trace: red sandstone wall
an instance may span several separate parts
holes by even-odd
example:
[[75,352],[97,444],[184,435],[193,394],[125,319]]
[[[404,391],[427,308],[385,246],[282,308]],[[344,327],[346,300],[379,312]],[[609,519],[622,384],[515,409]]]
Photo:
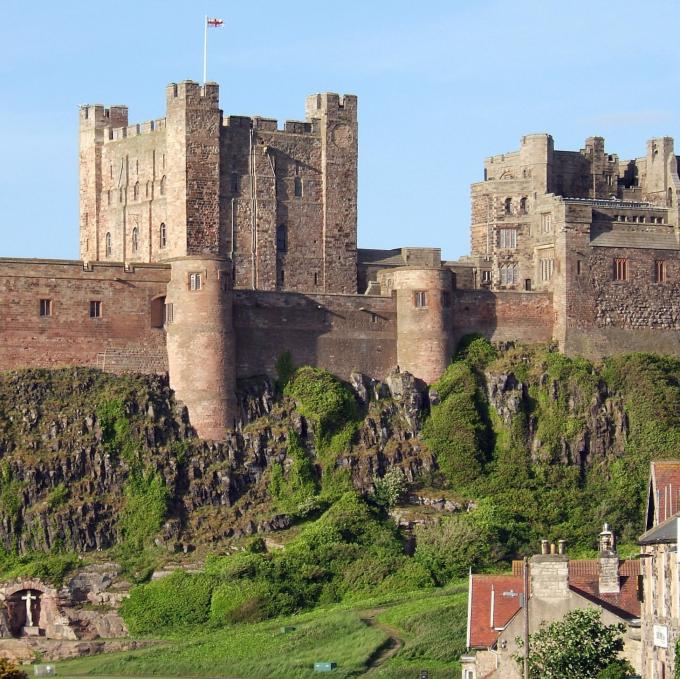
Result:
[[313,365],[325,368],[346,379],[353,370],[382,379],[396,364],[396,322],[394,300],[386,297],[339,295],[307,295],[295,293],[260,292],[236,290],[234,294],[234,324],[236,336],[236,363],[237,377],[246,377],[264,373],[275,376],[275,361],[285,351],[291,351],[296,365]]
[[[95,264],[89,272],[78,261],[0,259],[0,371],[24,367],[40,367],[47,368],[72,365],[101,367],[111,371],[163,372],[167,370],[167,360],[164,329],[151,327],[152,300],[164,295],[169,276],[169,267],[156,265],[142,265],[127,273],[122,264]],[[52,316],[43,318],[38,314],[42,298],[52,300]],[[90,300],[102,301],[102,318],[89,318]]]
[[487,290],[454,290],[453,295],[452,327],[454,346],[464,335],[474,332],[479,332],[493,341],[517,341],[530,343],[550,341],[553,336],[554,315],[551,294],[534,292],[491,292]]

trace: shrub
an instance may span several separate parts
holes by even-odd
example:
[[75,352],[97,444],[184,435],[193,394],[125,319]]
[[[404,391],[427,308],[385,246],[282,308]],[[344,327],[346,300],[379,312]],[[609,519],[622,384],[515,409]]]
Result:
[[375,489],[375,499],[378,504],[387,508],[391,508],[398,504],[404,497],[408,488],[408,482],[402,469],[398,467],[391,467],[382,478],[379,478],[374,481]]
[[131,634],[136,635],[151,634],[205,623],[210,616],[211,597],[215,582],[214,577],[204,574],[191,574],[181,571],[175,571],[172,575],[133,588],[128,598],[124,600],[120,610]]
[[233,581],[220,583],[213,591],[210,606],[210,623],[218,625],[260,621],[266,616],[266,606],[267,586],[261,581],[255,581],[247,579],[241,579]]
[[28,679],[27,673],[20,669],[14,662],[3,656],[0,656],[0,679]]
[[275,370],[278,376],[276,383],[277,388],[281,393],[283,391],[295,372],[295,368],[291,352],[290,351],[286,351],[278,356],[275,366]]

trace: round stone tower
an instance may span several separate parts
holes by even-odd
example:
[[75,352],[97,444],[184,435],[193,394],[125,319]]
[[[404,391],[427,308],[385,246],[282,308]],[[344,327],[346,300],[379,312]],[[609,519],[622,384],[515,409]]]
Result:
[[167,343],[170,384],[177,396],[188,408],[191,422],[200,437],[206,439],[221,440],[225,438],[226,430],[234,426],[235,412],[235,342],[232,318],[232,264],[228,259],[209,255],[198,255],[170,259],[171,279],[167,289],[166,304]]
[[449,269],[404,267],[395,270],[392,274],[392,286],[396,293],[397,323],[397,359],[399,367],[430,384],[440,377],[450,362],[452,355],[451,303],[452,291],[452,277]]

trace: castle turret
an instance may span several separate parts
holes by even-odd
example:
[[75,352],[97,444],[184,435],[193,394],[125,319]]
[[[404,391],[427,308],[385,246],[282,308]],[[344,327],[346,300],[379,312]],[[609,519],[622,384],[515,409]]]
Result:
[[235,352],[232,316],[232,273],[230,261],[219,257],[206,255],[201,257],[182,257],[171,260],[171,279],[167,289],[167,343],[170,384],[177,396],[188,408],[191,421],[201,438],[223,440],[227,429],[234,426],[235,408]]
[[391,272],[392,287],[396,295],[397,321],[397,359],[399,367],[430,384],[441,376],[452,357],[451,307],[452,281],[449,269],[433,268],[418,268],[404,267]]
[[543,133],[525,135],[522,139],[519,154],[523,174],[532,179],[533,190],[540,194],[551,191],[554,149],[554,141],[551,135]]
[[221,114],[219,107],[219,86],[215,83],[207,83],[202,86],[191,80],[167,86],[166,144],[167,148],[167,218],[168,222],[167,253],[169,257],[206,254],[217,255],[224,252],[224,234],[220,234],[220,140]]
[[323,202],[323,271],[324,290],[328,292],[356,293],[357,283],[356,263],[357,253],[357,169],[358,148],[357,97],[352,95],[340,95],[333,93],[310,95],[306,101],[306,115],[308,120],[319,119],[323,178],[322,194]]

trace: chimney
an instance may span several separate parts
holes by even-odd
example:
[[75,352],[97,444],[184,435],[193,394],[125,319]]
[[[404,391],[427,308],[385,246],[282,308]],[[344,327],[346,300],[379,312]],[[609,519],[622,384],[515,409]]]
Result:
[[619,566],[619,558],[616,551],[615,536],[609,525],[605,523],[599,537],[599,594],[618,594],[620,591]]
[[[568,573],[568,557],[563,553],[558,553],[555,544],[549,544],[547,540],[541,540],[541,554],[531,557],[529,564],[529,569],[531,580],[531,585],[530,589],[532,597],[541,600],[557,600],[569,598]],[[564,541],[559,541],[560,548],[564,551]]]

